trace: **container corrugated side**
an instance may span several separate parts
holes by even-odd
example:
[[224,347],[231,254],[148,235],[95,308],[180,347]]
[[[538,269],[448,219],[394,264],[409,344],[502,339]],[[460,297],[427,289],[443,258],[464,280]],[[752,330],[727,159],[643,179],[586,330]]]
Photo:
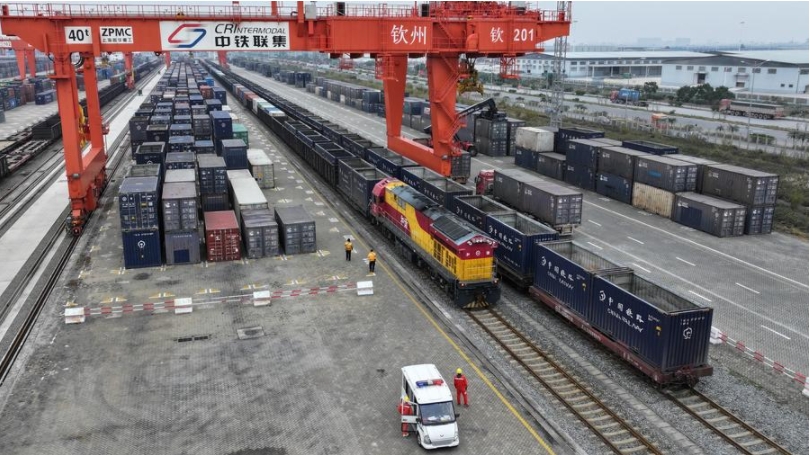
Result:
[[267,200],[262,190],[248,172],[248,178],[239,178],[229,179],[229,183],[231,187],[233,200],[233,206],[237,219],[241,219],[240,214],[242,210],[251,210],[269,208]]
[[664,190],[640,183],[634,183],[633,188],[633,206],[641,209],[667,218],[671,218],[675,198],[675,194]]
[[274,163],[262,149],[247,149],[247,155],[251,173],[261,188],[266,189],[275,187]]
[[520,211],[525,211],[523,204],[522,188],[524,183],[544,181],[540,177],[517,169],[508,169],[506,170],[495,170],[493,184],[493,196],[498,199]]
[[767,173],[730,165],[709,165],[706,169],[703,184],[703,193],[751,206],[771,205],[776,203],[779,177],[775,174]]
[[554,297],[567,307],[582,316],[586,316],[591,299],[591,291],[593,278],[596,273],[608,270],[624,270],[629,273],[629,269],[624,269],[619,265],[599,256],[594,253],[571,241],[561,241],[535,245],[535,264],[533,286]]
[[233,211],[227,210],[223,211],[204,212],[204,217],[206,240],[207,257],[209,261],[232,261],[241,259],[241,233],[239,224]]
[[492,214],[487,216],[486,223],[486,233],[498,242],[498,246],[495,251],[495,257],[499,265],[504,265],[511,269],[516,275],[527,276],[531,275],[534,267],[534,245],[542,242],[558,240],[560,235],[554,230],[517,212],[505,214]]
[[676,195],[672,216],[672,220],[684,225],[719,237],[740,236],[744,234],[746,215],[746,208],[741,205],[727,201],[714,198],[710,196],[687,192]]
[[161,199],[164,231],[196,230],[198,226],[198,209],[196,185],[192,182],[186,182],[184,183],[168,183],[164,184]]
[[462,196],[456,196],[453,200],[451,211],[456,215],[469,222],[482,231],[486,230],[486,220],[488,215],[493,214],[503,214],[514,213],[514,210],[487,197],[478,195],[466,195]]
[[691,368],[707,365],[713,314],[713,309],[701,307],[653,283],[634,275],[597,275],[593,281],[592,292],[593,298],[586,319],[602,332],[623,344],[651,364],[664,372],[671,372],[683,368]]
[[148,267],[158,267],[162,265],[162,257],[160,233],[159,229],[151,229],[149,230],[132,230],[122,232],[122,238],[124,257],[124,267],[128,269]]
[[581,221],[582,193],[562,186],[552,182],[540,181],[542,182],[528,182],[523,185],[522,194],[522,206],[526,208],[526,212],[543,222],[555,227],[565,225],[579,225]]
[[597,173],[596,184],[596,193],[627,204],[632,204],[633,184],[632,179],[623,178],[623,177],[607,173]]

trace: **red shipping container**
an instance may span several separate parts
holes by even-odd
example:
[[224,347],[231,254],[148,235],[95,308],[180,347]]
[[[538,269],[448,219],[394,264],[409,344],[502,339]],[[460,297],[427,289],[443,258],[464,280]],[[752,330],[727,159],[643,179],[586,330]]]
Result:
[[213,88],[209,86],[205,85],[202,85],[199,87],[201,95],[204,99],[213,99],[214,95]]
[[207,260],[213,262],[230,261],[241,260],[241,231],[234,210],[225,211],[205,212],[204,218],[206,237]]

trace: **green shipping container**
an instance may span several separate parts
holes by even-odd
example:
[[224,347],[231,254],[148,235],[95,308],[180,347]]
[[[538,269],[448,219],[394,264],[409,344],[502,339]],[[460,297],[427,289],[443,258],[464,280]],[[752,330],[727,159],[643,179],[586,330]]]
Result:
[[248,135],[248,131],[244,124],[238,123],[233,123],[232,127],[233,129],[233,139],[242,139],[248,147],[249,146]]

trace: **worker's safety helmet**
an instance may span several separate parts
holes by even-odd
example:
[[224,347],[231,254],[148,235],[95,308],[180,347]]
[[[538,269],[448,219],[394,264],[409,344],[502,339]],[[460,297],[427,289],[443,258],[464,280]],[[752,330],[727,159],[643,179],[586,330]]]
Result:
[[403,399],[404,402],[410,402],[409,396],[407,395],[405,395]]
[[459,368],[456,370],[456,374],[462,374],[462,370],[463,369]]

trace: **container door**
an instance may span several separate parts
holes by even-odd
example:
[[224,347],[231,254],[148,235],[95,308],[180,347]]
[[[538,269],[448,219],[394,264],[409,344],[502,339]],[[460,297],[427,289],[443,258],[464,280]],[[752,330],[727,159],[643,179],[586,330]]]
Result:
[[185,250],[175,250],[174,253],[174,262],[175,264],[184,263],[189,263],[190,261],[190,253],[188,249],[183,249]]
[[701,230],[702,212],[700,209],[693,207],[689,207],[685,208],[682,208],[683,212],[682,223],[683,224],[695,229]]

